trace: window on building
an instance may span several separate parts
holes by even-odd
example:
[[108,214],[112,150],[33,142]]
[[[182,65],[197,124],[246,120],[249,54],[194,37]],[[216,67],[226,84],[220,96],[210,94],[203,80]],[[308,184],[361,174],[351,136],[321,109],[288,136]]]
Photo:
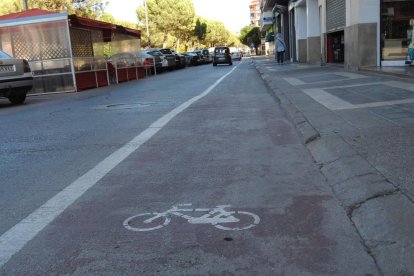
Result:
[[413,26],[411,25],[414,21],[414,1],[410,0],[401,0],[397,1],[389,0],[381,0],[381,33],[382,55],[382,60],[404,60],[407,55],[409,45],[413,38]]

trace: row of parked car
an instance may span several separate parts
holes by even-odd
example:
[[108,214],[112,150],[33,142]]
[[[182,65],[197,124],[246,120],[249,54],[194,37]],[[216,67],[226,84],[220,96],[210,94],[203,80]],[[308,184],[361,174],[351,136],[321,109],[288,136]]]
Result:
[[141,51],[141,55],[146,57],[147,63],[151,63],[150,59],[154,58],[155,62],[155,67],[158,72],[164,71],[168,70],[168,71],[176,69],[182,68],[190,66],[195,66],[203,64],[207,64],[212,62],[212,57],[207,49],[202,50],[198,50],[190,52],[180,53],[182,54],[177,53],[173,50],[166,48],[152,48]]
[[[236,52],[230,53],[229,47],[215,47],[212,53],[207,49],[197,50],[179,54],[172,50],[167,48],[153,48],[135,52],[126,52],[114,55],[107,61],[110,78],[113,76],[116,69],[134,66],[140,67],[141,66],[154,72],[151,73],[173,70],[197,65],[213,63],[214,67],[218,64],[227,64],[232,65],[232,60],[240,60],[242,56],[240,52]],[[24,102],[27,94],[33,86],[33,76],[29,64],[26,60],[15,58],[0,50],[0,95],[7,98],[14,104],[20,104]]]

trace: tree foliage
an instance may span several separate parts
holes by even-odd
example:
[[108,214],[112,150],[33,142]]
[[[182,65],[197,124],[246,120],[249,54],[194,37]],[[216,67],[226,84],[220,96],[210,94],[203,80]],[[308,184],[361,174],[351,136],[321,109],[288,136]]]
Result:
[[[98,18],[102,15],[105,8],[107,4],[107,0],[28,0],[28,9],[37,8],[52,11],[61,12],[65,11],[71,14],[76,14],[82,17],[92,18],[94,19]],[[23,11],[22,0],[1,0],[2,4],[0,7],[0,15],[6,14],[10,13]]]
[[[166,46],[171,48],[176,47],[187,52],[187,48],[197,48],[212,47],[216,45],[228,45],[230,46],[238,44],[238,38],[231,34],[221,21],[211,21],[195,15],[195,11],[191,0],[147,0],[149,23],[149,28],[151,40],[151,45],[157,47],[162,47]],[[147,40],[146,29],[145,7],[140,7],[137,11],[137,16],[143,30],[142,35],[143,46]]]
[[[182,38],[187,32],[191,32],[194,28],[193,24],[195,15],[195,11],[192,0],[147,0],[149,22],[157,31],[163,33],[163,44],[165,45],[170,35],[173,35],[178,38]],[[140,22],[145,22],[145,7],[140,7],[137,12],[138,18]]]
[[[197,19],[194,30],[194,34],[197,39],[199,44],[205,41],[206,36],[207,32],[207,23],[201,21],[200,18],[197,18]],[[204,19],[203,21],[205,21]]]
[[241,31],[240,37],[240,41],[245,45],[249,47],[251,47],[251,45],[253,45],[257,53],[257,49],[261,43],[261,36],[259,27],[251,26],[245,26]]

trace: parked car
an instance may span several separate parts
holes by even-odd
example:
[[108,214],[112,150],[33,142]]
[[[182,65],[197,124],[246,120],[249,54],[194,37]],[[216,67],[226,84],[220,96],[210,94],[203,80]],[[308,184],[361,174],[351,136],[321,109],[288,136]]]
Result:
[[199,56],[200,64],[206,64],[207,62],[205,56],[200,52],[202,51],[193,51],[193,53]]
[[231,53],[232,59],[233,60],[239,60],[239,62],[242,58],[242,56],[241,52],[237,51],[235,51]]
[[213,62],[213,66],[217,66],[217,64],[229,64],[231,67],[232,63],[232,58],[231,56],[229,47],[223,46],[217,46],[219,47],[215,47],[214,51]]
[[176,64],[175,68],[177,69],[181,69],[186,67],[186,59],[184,55],[176,53],[175,51],[171,50],[171,51],[175,56],[175,60]]
[[33,76],[29,64],[26,60],[22,59],[18,59],[13,57],[2,51],[0,51],[0,96],[7,97],[12,104],[21,104],[25,101],[28,91],[32,89],[33,85]]
[[145,54],[152,55],[150,56],[154,57],[155,63],[155,65],[157,72],[161,72],[166,68],[168,67],[168,62],[165,58],[165,56],[158,50],[154,49],[152,49],[141,51]]
[[187,67],[188,66],[196,66],[202,63],[202,61],[199,55],[195,53],[191,52],[186,52],[182,54],[185,56],[186,60]]
[[170,49],[166,48],[162,48],[158,50],[164,55],[164,56],[168,63],[167,64],[167,68],[168,70],[172,70],[175,69],[176,65],[176,58],[175,56]]
[[208,49],[204,49],[200,50],[196,50],[193,52],[201,54],[203,56],[204,62],[205,63],[211,63],[213,60],[211,55],[210,54]]

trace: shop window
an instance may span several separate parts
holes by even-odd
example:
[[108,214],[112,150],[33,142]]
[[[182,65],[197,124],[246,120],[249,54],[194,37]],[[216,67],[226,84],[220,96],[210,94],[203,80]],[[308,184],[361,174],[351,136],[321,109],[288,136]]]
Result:
[[406,59],[408,51],[408,47],[411,42],[413,26],[410,24],[410,20],[414,18],[414,1],[396,1],[382,0],[381,17],[381,32],[382,60],[402,60]]

